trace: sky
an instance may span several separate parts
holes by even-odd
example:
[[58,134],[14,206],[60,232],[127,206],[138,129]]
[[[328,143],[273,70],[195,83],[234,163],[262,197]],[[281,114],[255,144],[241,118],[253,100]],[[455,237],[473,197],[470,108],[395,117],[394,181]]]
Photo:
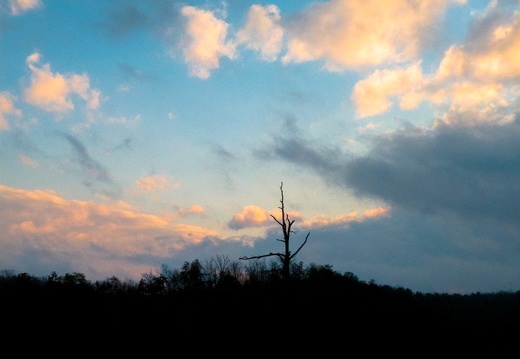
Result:
[[285,209],[293,223],[290,245],[293,252],[310,236],[293,262],[330,266],[339,273],[353,273],[361,280],[428,293],[470,293],[520,290],[520,0],[439,0],[221,1],[55,0],[0,0],[0,270],[39,276],[82,272],[91,282],[112,277],[138,281],[145,273],[157,273],[163,265],[175,270],[196,259],[203,263],[221,256],[248,266],[240,257],[284,251],[279,223],[282,190]]

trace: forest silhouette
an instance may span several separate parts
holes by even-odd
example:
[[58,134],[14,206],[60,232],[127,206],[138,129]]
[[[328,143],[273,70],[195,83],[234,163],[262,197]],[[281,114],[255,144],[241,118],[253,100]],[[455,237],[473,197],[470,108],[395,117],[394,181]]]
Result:
[[187,333],[214,326],[222,330],[232,325],[237,330],[240,323],[266,327],[269,323],[275,327],[320,329],[313,336],[313,340],[329,331],[333,336],[336,324],[345,330],[355,329],[372,337],[395,333],[397,327],[402,335],[417,335],[435,330],[446,339],[459,338],[463,335],[472,338],[490,338],[499,335],[518,335],[520,328],[520,292],[505,291],[490,293],[459,294],[414,292],[406,288],[388,286],[360,280],[352,272],[338,273],[329,265],[291,263],[291,277],[286,278],[279,263],[262,260],[249,261],[246,266],[241,262],[231,261],[227,256],[217,256],[203,263],[197,259],[186,263],[179,269],[172,269],[163,264],[160,270],[143,274],[139,281],[127,280],[112,277],[92,282],[81,273],[51,274],[46,277],[37,277],[24,273],[16,274],[8,270],[0,271],[0,303],[13,317],[4,316],[3,325],[21,331],[28,327],[32,330],[44,330],[49,323],[62,328],[97,327],[105,333],[119,333],[130,328],[154,328],[160,323],[168,323]]

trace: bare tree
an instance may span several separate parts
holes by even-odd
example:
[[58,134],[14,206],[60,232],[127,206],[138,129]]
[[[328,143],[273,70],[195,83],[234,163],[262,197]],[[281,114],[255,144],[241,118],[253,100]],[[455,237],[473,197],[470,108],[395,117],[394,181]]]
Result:
[[281,195],[281,199],[280,201],[281,205],[279,208],[281,211],[281,218],[280,220],[271,214],[271,217],[281,226],[283,233],[283,239],[278,239],[276,240],[284,243],[284,253],[279,252],[275,253],[271,252],[268,254],[253,256],[243,256],[238,259],[243,260],[260,259],[262,258],[274,256],[278,257],[282,264],[282,274],[285,279],[289,279],[290,275],[291,261],[299,252],[306,243],[311,232],[307,234],[304,241],[296,251],[292,255],[290,249],[290,237],[292,233],[296,233],[291,229],[295,220],[290,220],[289,215],[285,211],[284,201],[283,182],[281,182],[280,189]]

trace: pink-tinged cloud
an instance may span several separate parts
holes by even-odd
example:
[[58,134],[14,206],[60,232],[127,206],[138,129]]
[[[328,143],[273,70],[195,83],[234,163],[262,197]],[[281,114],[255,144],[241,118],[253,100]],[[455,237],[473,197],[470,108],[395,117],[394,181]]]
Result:
[[183,209],[180,209],[177,214],[182,217],[193,215],[201,215],[205,214],[205,208],[199,205],[192,205],[191,207]]
[[[244,206],[240,213],[236,213],[228,223],[228,228],[235,230],[237,230],[254,227],[267,227],[278,226],[277,221],[282,222],[281,213],[280,209],[269,211],[265,210],[258,206],[254,205]],[[301,213],[297,211],[286,211],[285,213],[289,218],[290,221],[300,222],[304,219]]]
[[471,27],[472,31],[466,44],[448,48],[436,72],[430,75],[423,74],[418,62],[406,68],[379,70],[357,83],[352,96],[359,117],[378,115],[388,111],[393,105],[392,99],[398,102],[401,109],[407,110],[415,108],[422,102],[428,102],[446,112],[439,117],[443,123],[453,125],[457,124],[470,125],[481,123],[507,123],[513,121],[517,112],[520,99],[520,88],[518,84],[520,80],[520,12],[506,15],[495,13],[492,5],[483,16]]
[[467,51],[464,46],[453,46],[448,49],[440,65],[437,76],[437,80],[441,81],[445,79],[456,78],[470,78],[484,82],[517,79],[520,75],[520,14],[514,18],[514,23],[508,26],[499,26],[493,30],[493,35],[488,36],[482,40],[477,49]]
[[36,9],[42,6],[43,4],[41,0],[9,0],[9,5],[11,12],[12,15],[19,15],[27,11]]
[[238,44],[244,44],[247,49],[258,51],[262,59],[268,61],[275,61],[281,49],[284,32],[280,24],[281,17],[277,6],[273,5],[262,6],[260,5],[252,5],[249,11],[246,25],[236,35]]
[[21,162],[26,166],[33,168],[37,168],[39,166],[38,163],[29,156],[25,155],[20,155],[19,157]]
[[160,175],[155,175],[138,179],[137,184],[138,188],[144,191],[149,192],[161,190],[169,188],[177,188],[181,185],[178,183],[174,183],[168,178],[164,176]]
[[229,221],[228,226],[231,229],[237,230],[252,227],[261,227],[270,225],[271,218],[268,211],[265,210],[258,206],[253,205],[249,205],[244,207],[240,213],[235,214],[231,220]]
[[378,207],[372,209],[366,210],[361,214],[355,211],[350,212],[345,214],[333,217],[328,217],[324,215],[317,215],[313,216],[310,220],[306,220],[300,225],[307,228],[318,227],[324,227],[334,225],[338,225],[347,224],[353,222],[361,222],[368,218],[372,218],[385,216],[389,216],[390,208]]
[[378,208],[374,208],[366,210],[363,212],[363,216],[367,218],[372,218],[377,217],[388,216],[390,212],[390,208],[384,207],[376,207]]
[[89,79],[87,75],[80,75],[72,74],[68,76],[52,72],[49,64],[44,64],[40,67],[38,67],[41,57],[39,53],[34,53],[27,57],[27,64],[32,73],[31,76],[31,85],[25,89],[25,98],[26,102],[50,112],[57,112],[61,113],[73,110],[75,106],[70,95],[77,95],[81,98],[86,101],[88,109],[97,109],[99,106],[100,91],[90,89]]
[[[391,100],[392,97],[401,96],[407,93],[413,93],[414,87],[423,83],[422,72],[420,67],[420,63],[415,63],[407,67],[395,70],[377,70],[367,78],[356,83],[353,93],[352,99],[356,105],[357,116],[360,118],[371,116],[383,113],[392,107],[393,104]],[[419,98],[412,104],[417,105],[416,101],[423,98]],[[412,105],[407,104],[410,108]]]
[[173,222],[174,215],[157,216],[140,212],[124,202],[105,204],[65,199],[59,196],[55,192],[38,190],[29,191],[0,185],[0,226],[2,233],[0,240],[0,264],[16,263],[16,256],[22,256],[25,251],[42,250],[53,256],[72,256],[83,262],[74,263],[79,268],[89,268],[88,273],[96,270],[89,267],[89,261],[100,257],[121,258],[144,255],[167,258],[189,245],[199,243],[206,237],[218,235],[215,231],[196,226]]
[[214,13],[210,11],[202,10],[192,6],[184,6],[181,11],[186,20],[185,36],[181,44],[183,51],[185,61],[189,67],[189,75],[204,79],[209,78],[211,71],[220,67],[220,58],[225,56],[231,59],[235,58],[235,44],[226,40],[229,25],[224,21],[216,17]]
[[15,108],[13,98],[8,92],[0,92],[0,130],[9,130],[9,125],[7,120],[6,115],[13,115],[17,117],[21,117],[21,110]]
[[325,61],[325,68],[331,71],[337,71],[347,68],[362,68],[384,64],[401,63],[417,59],[419,51],[422,45],[421,41],[429,36],[444,13],[449,0],[419,0],[411,2],[407,0],[391,0],[383,3],[379,0],[333,0],[315,4],[298,19],[286,28],[288,35],[288,51],[282,60],[286,63],[320,60]]

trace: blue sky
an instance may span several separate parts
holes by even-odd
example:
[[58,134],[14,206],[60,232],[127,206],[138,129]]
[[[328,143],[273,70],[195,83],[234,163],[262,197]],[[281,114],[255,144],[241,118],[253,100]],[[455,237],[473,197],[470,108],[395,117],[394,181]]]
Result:
[[279,226],[269,215],[279,216],[280,186],[283,181],[285,207],[294,223],[290,246],[296,250],[309,232],[309,240],[295,259],[304,263],[327,264],[340,273],[351,272],[363,280],[424,292],[469,293],[520,289],[520,1],[392,0],[359,0],[251,2],[241,1],[90,1],[0,0],[0,269],[41,276],[79,272],[94,281],[112,276],[137,280],[145,273],[158,271],[162,264],[177,269],[186,261],[226,256],[235,262],[241,256],[281,251]]

